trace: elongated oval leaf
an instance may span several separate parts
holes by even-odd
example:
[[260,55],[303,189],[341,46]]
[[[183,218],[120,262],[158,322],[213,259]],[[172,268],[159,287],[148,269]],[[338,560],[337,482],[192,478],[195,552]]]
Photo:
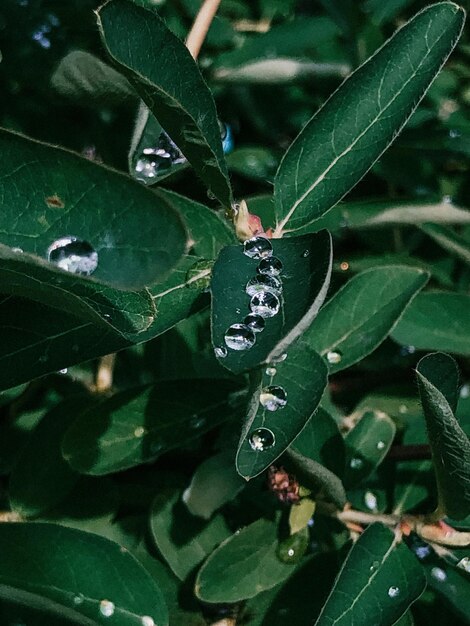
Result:
[[75,277],[76,282],[87,281],[103,282],[121,289],[137,289],[156,282],[164,278],[180,259],[186,249],[186,233],[179,215],[165,204],[159,202],[151,192],[126,176],[64,150],[31,140],[12,132],[0,130],[0,193],[3,199],[3,209],[0,215],[0,243],[47,260],[48,248],[63,237],[73,236],[88,243],[98,255],[98,265],[91,278]]
[[464,11],[457,5],[450,2],[435,3],[420,12],[344,82],[306,126],[288,150],[279,168],[275,183],[276,236],[285,231],[294,231],[311,223],[339,201],[364,175],[401,130],[457,42],[464,23]]
[[385,338],[395,325],[410,301],[428,280],[428,274],[420,269],[403,266],[386,266],[365,271],[354,277],[327,302],[305,334],[303,340],[322,355],[326,355],[329,362],[330,372],[335,372],[350,366],[360,360],[375,349]]
[[[112,622],[118,626],[136,626],[145,615],[159,625],[168,625],[168,614],[162,594],[150,575],[130,553],[117,544],[96,535],[52,524],[30,523],[0,524],[0,584],[10,588],[9,597],[19,604],[43,605],[46,612],[48,605],[53,614],[57,612],[64,617],[69,613],[81,624],[108,624],[112,614]],[[31,594],[30,603],[24,593]],[[80,615],[89,620],[80,621]],[[55,604],[48,604],[48,600]]]
[[191,163],[196,171],[211,191],[225,206],[230,206],[232,198],[230,185],[223,153],[214,101],[210,92],[189,52],[184,45],[166,26],[154,11],[142,8],[127,0],[111,0],[98,11],[98,23],[104,44],[111,57],[119,66],[155,116]]
[[380,524],[372,524],[360,537],[351,550],[317,621],[314,626],[368,626],[373,623],[382,626],[391,626],[422,593],[426,585],[426,578],[419,562],[404,544],[398,542],[390,530]]
[[422,358],[417,367],[418,384],[431,446],[439,497],[439,508],[441,512],[457,520],[465,518],[470,512],[470,441],[461,428],[453,412],[456,405],[458,382],[458,371],[456,363],[450,356],[438,352]]

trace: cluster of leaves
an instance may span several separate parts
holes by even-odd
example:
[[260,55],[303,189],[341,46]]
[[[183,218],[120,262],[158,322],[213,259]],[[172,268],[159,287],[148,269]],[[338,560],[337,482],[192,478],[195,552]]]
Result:
[[[8,95],[1,109],[0,214],[0,461],[2,506],[0,532],[0,615],[4,623],[50,624],[199,625],[224,618],[245,626],[298,624],[417,625],[452,619],[458,625],[469,624],[470,464],[469,308],[470,256],[469,167],[470,99],[462,81],[470,75],[463,9],[449,1],[425,6],[416,0],[321,2],[223,0],[197,64],[181,41],[200,6],[200,1],[110,0],[93,15],[94,2],[54,9],[28,0],[8,1],[0,14],[9,29],[20,16],[40,21],[23,29],[29,40],[2,43],[2,87]],[[226,349],[225,332],[248,313],[247,285],[259,261],[246,255],[236,235],[260,224],[282,266],[280,308],[249,350]],[[48,260],[48,251],[65,237],[75,237],[93,248],[99,262],[91,277],[62,270]],[[157,148],[164,128],[185,157],[143,182],[135,168],[145,148]],[[259,398],[269,384],[286,390],[287,405],[269,412]],[[230,125],[237,147],[224,155],[218,116]],[[40,78],[25,79],[16,65],[33,59]],[[253,432],[272,438],[254,446]],[[36,65],[38,51],[45,55],[44,69]],[[78,133],[73,120],[85,123]]]

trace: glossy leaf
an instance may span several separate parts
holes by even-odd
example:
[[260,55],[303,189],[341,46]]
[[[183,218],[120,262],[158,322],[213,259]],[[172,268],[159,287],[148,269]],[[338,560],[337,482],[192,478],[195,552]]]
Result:
[[416,293],[423,287],[428,278],[428,274],[420,269],[403,266],[387,266],[365,271],[354,277],[328,301],[305,334],[303,340],[319,353],[326,356],[329,363],[330,372],[336,372],[352,365],[363,358],[375,349],[391,331]]
[[470,305],[470,296],[465,294],[433,291],[419,294],[409,306],[391,334],[394,340],[403,345],[413,345],[416,349],[427,350],[444,350],[457,354],[470,355],[470,317],[468,313]]
[[[104,44],[111,57],[119,66],[155,116],[175,142],[214,195],[226,206],[231,205],[231,190],[223,154],[215,106],[212,96],[189,52],[184,45],[166,26],[154,11],[144,9],[126,0],[111,0],[98,11],[98,23]],[[178,66],[178,73],[173,69]]]
[[61,149],[34,141],[17,134],[2,130],[0,134],[0,146],[3,156],[0,166],[0,191],[5,205],[0,218],[0,243],[12,248],[16,248],[45,260],[49,246],[63,237],[73,236],[91,245],[98,255],[98,265],[91,279],[74,276],[75,283],[98,281],[118,288],[137,289],[160,281],[168,274],[184,253],[186,245],[186,233],[179,215],[166,205],[158,202],[152,193],[122,174]]
[[431,446],[439,497],[439,511],[457,520],[467,517],[470,513],[470,440],[463,431],[454,415],[457,400],[458,378],[458,371],[456,363],[450,356],[440,353],[434,353],[422,358],[417,367],[418,384]]
[[390,530],[378,524],[374,524],[364,531],[352,548],[342,568],[315,626],[351,625],[358,626],[366,626],[372,623],[388,626],[394,624],[423,591],[426,585],[426,580],[420,564],[406,546],[398,542]]
[[457,42],[463,25],[464,11],[454,3],[442,2],[426,8],[405,25],[368,60],[343,83],[305,127],[289,149],[280,165],[275,182],[276,234],[286,231],[294,231],[311,223],[335,204],[359,181],[401,130]]
[[277,556],[278,543],[277,534],[277,527],[274,523],[261,519],[234,534],[213,551],[198,573],[195,585],[195,592],[197,597],[204,602],[217,603],[234,603],[254,596],[263,591],[271,588],[280,582],[288,578],[294,571],[294,565],[283,563]]
[[[26,524],[20,523],[2,524],[0,528],[0,582],[9,588],[9,597],[19,604],[37,605],[64,617],[70,615],[82,624],[107,624],[109,620],[108,612],[112,611],[113,623],[120,626],[133,626],[146,615],[150,617],[158,624],[168,624],[168,615],[160,590],[147,572],[129,552],[123,551],[119,545],[96,535],[66,528],[58,525],[31,522]],[[79,615],[89,619],[79,621]]]
[[[281,260],[283,266],[282,273],[279,277],[282,282],[282,293],[280,297],[280,308],[278,313],[265,321],[265,329],[257,335],[255,345],[248,350],[240,351],[229,349],[226,357],[217,357],[223,366],[235,373],[250,369],[257,365],[283,353],[294,340],[313,320],[325,298],[329,283],[331,268],[331,240],[328,232],[324,231],[316,235],[282,240],[272,240],[273,255]],[[220,254],[214,266],[211,286],[212,296],[212,340],[215,348],[225,348],[224,336],[230,325],[241,323],[249,312],[250,297],[245,290],[248,281],[256,276],[259,260],[249,257],[244,254],[242,245],[225,247]]]

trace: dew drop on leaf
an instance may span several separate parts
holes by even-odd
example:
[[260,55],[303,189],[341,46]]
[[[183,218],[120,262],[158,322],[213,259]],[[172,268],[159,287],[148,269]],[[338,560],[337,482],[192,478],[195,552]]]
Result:
[[138,180],[147,184],[151,183],[155,179],[169,172],[173,165],[177,165],[185,163],[186,159],[176,145],[163,130],[158,139],[157,146],[145,148],[137,160],[135,167],[135,176]]
[[308,249],[306,250],[302,253],[302,257],[305,258],[306,258],[310,255],[310,251]]
[[462,558],[457,564],[457,566],[465,571],[470,573],[470,557],[467,556],[467,557]]
[[23,253],[23,249],[18,247],[13,247],[12,250],[12,252],[19,253]]
[[379,441],[377,444],[377,449],[382,450],[384,449],[386,445],[384,441]]
[[73,601],[75,605],[79,605],[83,603],[84,602],[84,598],[83,594],[76,594],[78,595],[74,596]]
[[300,531],[300,532],[293,534],[283,541],[279,543],[277,550],[277,555],[280,560],[285,563],[296,563],[301,560],[308,547],[309,541],[308,533]]
[[256,333],[263,331],[265,327],[265,321],[261,316],[251,313],[244,318],[244,324],[254,331]]
[[142,626],[155,626],[155,623],[152,617],[148,616],[143,616],[141,619]]
[[47,257],[49,261],[65,271],[75,274],[86,276],[91,275],[96,269],[98,265],[98,254],[89,243],[73,236],[65,236],[53,242],[49,247],[47,251]]
[[265,275],[269,276],[274,277],[278,276],[281,272],[283,268],[282,262],[276,257],[272,256],[261,260],[258,266],[258,271],[261,275]]
[[115,608],[115,607],[114,603],[107,600],[101,600],[99,609],[101,614],[105,617],[110,617],[114,614]]
[[459,395],[460,395],[460,398],[465,399],[469,397],[470,397],[470,384],[467,383],[467,384],[462,385]]
[[214,353],[216,357],[220,358],[224,358],[227,356],[228,352],[226,348],[222,346],[218,346],[214,348]]
[[282,289],[282,285],[281,281],[277,278],[273,276],[259,275],[249,280],[246,286],[246,293],[251,296],[264,291],[268,291],[277,294],[281,293]]
[[274,446],[275,442],[275,437],[272,431],[266,428],[260,428],[255,430],[251,433],[249,441],[251,446],[253,450],[258,451],[263,451],[268,449]]
[[333,364],[339,364],[341,361],[342,357],[342,353],[339,351],[329,351],[326,356],[328,363]]
[[234,350],[241,351],[249,349],[254,346],[256,339],[253,330],[244,324],[234,324],[226,330],[224,339],[227,346]]
[[433,567],[431,570],[431,574],[433,578],[439,582],[443,582],[447,580],[447,575],[445,571],[441,568],[437,567]]
[[251,258],[258,259],[266,258],[272,256],[273,252],[271,242],[265,237],[260,236],[256,236],[244,242],[244,254]]
[[266,375],[271,377],[275,376],[275,375],[277,372],[276,368],[272,367],[267,367],[265,371]]
[[388,590],[388,594],[390,598],[395,598],[399,596],[400,592],[400,591],[399,587],[395,586],[391,586]]
[[366,491],[364,495],[364,501],[365,505],[368,509],[372,511],[376,511],[378,507],[378,505],[377,496],[371,491]]
[[277,411],[277,410],[285,407],[287,403],[287,394],[283,387],[279,386],[268,386],[261,391],[260,396],[260,403],[266,410],[271,411]]
[[363,465],[363,463],[362,459],[355,457],[351,459],[350,463],[350,467],[353,469],[361,469]]
[[263,291],[252,296],[250,303],[250,308],[253,313],[264,318],[269,318],[275,316],[279,312],[280,306],[279,298],[272,292]]
[[136,438],[140,438],[144,436],[145,432],[145,428],[141,427],[137,427],[134,431],[134,435]]

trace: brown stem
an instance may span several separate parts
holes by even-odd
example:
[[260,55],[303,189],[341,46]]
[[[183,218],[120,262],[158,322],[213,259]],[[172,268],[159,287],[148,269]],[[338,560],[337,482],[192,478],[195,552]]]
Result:
[[186,40],[186,46],[194,59],[197,59],[201,48],[211,24],[219,7],[221,0],[204,0],[191,28]]

